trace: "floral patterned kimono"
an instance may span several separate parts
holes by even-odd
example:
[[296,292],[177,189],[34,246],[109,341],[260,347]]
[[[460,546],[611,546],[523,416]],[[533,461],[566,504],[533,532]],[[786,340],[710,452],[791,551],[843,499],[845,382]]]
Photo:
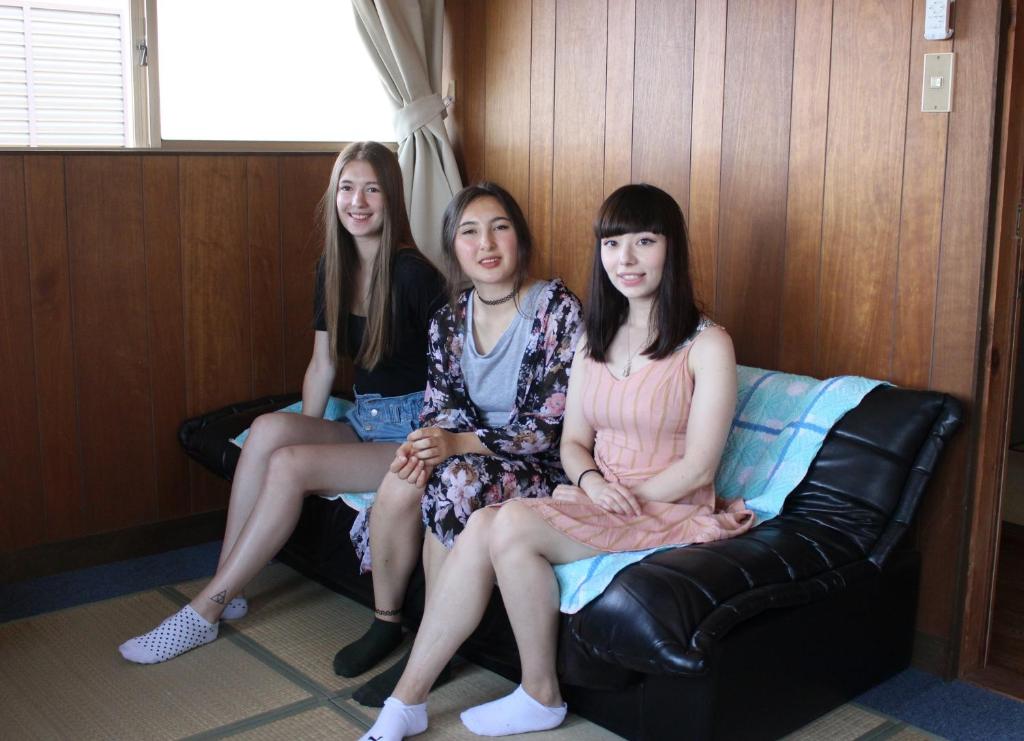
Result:
[[[454,311],[446,304],[434,316],[429,327],[428,350],[428,379],[420,426],[435,426],[454,432],[475,432],[483,445],[495,455],[468,454],[450,457],[433,470],[422,499],[423,524],[449,549],[474,510],[515,497],[548,497],[555,486],[567,482],[559,459],[559,445],[569,373],[577,340],[582,331],[582,310],[579,300],[556,278],[544,289],[538,300],[531,335],[519,368],[516,401],[505,427],[489,428],[467,394],[461,364],[469,290],[459,298]],[[363,512],[352,527],[352,537],[364,571],[369,568],[368,517]]]

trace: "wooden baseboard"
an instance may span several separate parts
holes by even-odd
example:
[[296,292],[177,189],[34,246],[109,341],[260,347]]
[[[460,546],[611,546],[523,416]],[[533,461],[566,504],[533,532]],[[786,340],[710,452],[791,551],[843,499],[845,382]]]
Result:
[[1024,700],[1024,675],[997,666],[988,666],[963,675],[962,680],[1018,700]]
[[947,640],[917,631],[915,631],[911,663],[913,667],[948,679],[952,678],[949,657],[949,644]]
[[218,510],[169,521],[144,525],[119,531],[99,534],[73,540],[35,546],[11,553],[0,555],[0,584],[41,577],[74,569],[83,568],[167,551],[199,544],[223,538],[227,510]]

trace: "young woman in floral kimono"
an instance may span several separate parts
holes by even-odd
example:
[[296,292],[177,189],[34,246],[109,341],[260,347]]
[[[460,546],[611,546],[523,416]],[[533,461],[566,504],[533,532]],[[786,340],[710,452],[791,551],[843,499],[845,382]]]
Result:
[[[428,593],[438,568],[474,510],[510,499],[548,497],[557,485],[567,483],[558,454],[569,372],[577,339],[582,330],[580,301],[558,280],[542,281],[528,277],[533,242],[520,208],[505,190],[490,182],[466,188],[454,197],[444,216],[442,243],[452,287],[471,281],[471,288],[453,293],[450,303],[435,314],[428,332],[428,380],[420,428],[410,433],[381,485],[369,515],[358,518],[351,531],[364,570],[372,566],[375,620],[364,636],[337,653],[334,670],[343,676],[357,676],[375,665],[401,641],[401,610],[408,582],[422,550]],[[401,665],[358,690],[355,699],[369,705],[381,705],[401,672]]]
[[567,715],[556,672],[559,592],[553,566],[602,554],[714,540],[735,536],[752,527],[753,515],[738,502],[725,507],[716,502],[714,478],[726,441],[736,401],[736,369],[732,343],[726,331],[701,315],[693,296],[685,224],[681,210],[670,195],[652,185],[634,184],[621,187],[606,199],[596,219],[594,257],[585,337],[574,358],[560,454],[572,483],[558,486],[550,498],[511,501],[476,512],[437,579],[404,674],[372,727],[359,741],[399,741],[427,730],[427,694],[446,663],[479,624],[497,583],[517,642],[523,681],[510,695],[462,712],[463,724],[476,735],[499,736],[554,729]]

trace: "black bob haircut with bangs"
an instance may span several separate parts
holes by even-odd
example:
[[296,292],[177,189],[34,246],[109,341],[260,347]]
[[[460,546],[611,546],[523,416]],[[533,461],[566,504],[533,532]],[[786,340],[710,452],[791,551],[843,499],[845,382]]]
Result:
[[604,270],[601,258],[602,240],[628,233],[651,232],[664,236],[666,240],[666,253],[661,282],[654,297],[650,318],[651,344],[641,352],[655,360],[666,358],[693,334],[700,320],[700,310],[695,301],[689,267],[689,245],[685,221],[679,205],[668,193],[650,184],[630,184],[618,188],[602,203],[594,224],[595,242],[589,300],[586,315],[586,330],[589,356],[598,362],[606,362],[608,349],[617,332],[627,319],[629,310],[628,301],[613,285]]

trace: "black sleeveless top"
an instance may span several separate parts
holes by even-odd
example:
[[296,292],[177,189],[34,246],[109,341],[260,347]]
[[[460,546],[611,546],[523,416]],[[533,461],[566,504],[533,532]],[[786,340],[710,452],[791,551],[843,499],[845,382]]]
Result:
[[[432,314],[444,303],[444,280],[435,267],[418,250],[402,249],[394,257],[392,282],[394,335],[392,352],[384,357],[372,371],[355,365],[354,390],[360,394],[376,393],[385,396],[400,396],[424,390],[426,385],[427,351],[427,331]],[[350,358],[356,357],[364,336],[367,318],[350,313],[346,318],[348,342],[344,352]],[[326,331],[323,257],[317,265],[314,307],[314,328],[319,331]]]

